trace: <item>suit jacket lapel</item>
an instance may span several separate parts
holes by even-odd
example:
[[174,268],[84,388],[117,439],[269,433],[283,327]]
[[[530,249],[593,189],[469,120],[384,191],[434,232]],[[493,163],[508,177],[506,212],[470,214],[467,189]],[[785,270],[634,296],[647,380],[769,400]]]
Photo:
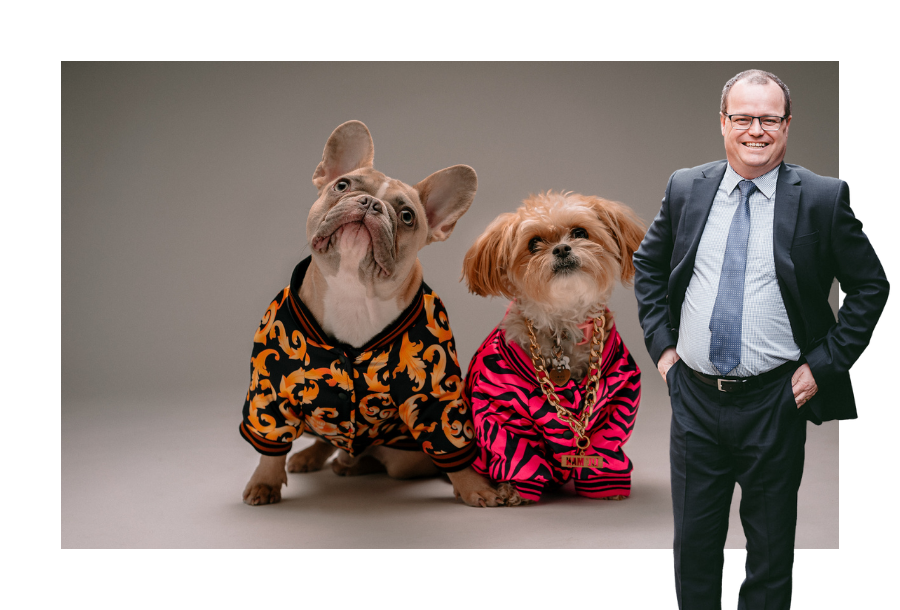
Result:
[[697,250],[714,198],[728,163],[724,161],[720,165],[716,165],[704,171],[703,177],[694,180],[690,192],[684,202],[677,229],[677,236],[673,251],[673,261],[677,261],[669,278],[669,310],[670,322],[675,329],[680,323],[680,314],[688,285],[691,279]]
[[[695,258],[699,243],[719,185],[724,175],[727,165],[725,162],[706,170],[703,178],[694,179],[691,192],[686,200],[677,231],[677,237],[674,249],[674,260],[681,259],[672,272],[676,273],[681,269],[692,272]],[[686,290],[687,283],[683,286]]]
[[797,172],[783,163],[781,164],[777,181],[774,207],[773,250],[775,267],[784,303],[790,318],[795,341],[798,345],[803,346],[805,338],[805,329],[799,314],[800,299],[795,269],[791,256],[791,248],[798,216],[801,188],[801,181]]

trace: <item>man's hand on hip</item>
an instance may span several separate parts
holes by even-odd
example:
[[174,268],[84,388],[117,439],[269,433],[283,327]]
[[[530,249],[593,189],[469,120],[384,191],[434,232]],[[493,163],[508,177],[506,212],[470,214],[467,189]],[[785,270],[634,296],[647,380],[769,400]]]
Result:
[[669,369],[680,359],[674,347],[668,347],[661,355],[657,365],[659,371],[664,381],[666,381],[666,375]]
[[808,364],[804,363],[795,372],[792,377],[792,388],[794,397],[798,408],[799,408],[814,396],[817,391],[817,385]]

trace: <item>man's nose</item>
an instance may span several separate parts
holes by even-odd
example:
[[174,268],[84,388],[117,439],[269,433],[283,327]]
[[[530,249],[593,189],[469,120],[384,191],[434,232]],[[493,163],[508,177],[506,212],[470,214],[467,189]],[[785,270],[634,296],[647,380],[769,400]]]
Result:
[[761,124],[761,118],[755,117],[751,119],[751,124],[749,128],[750,133],[754,135],[763,135],[764,131]]

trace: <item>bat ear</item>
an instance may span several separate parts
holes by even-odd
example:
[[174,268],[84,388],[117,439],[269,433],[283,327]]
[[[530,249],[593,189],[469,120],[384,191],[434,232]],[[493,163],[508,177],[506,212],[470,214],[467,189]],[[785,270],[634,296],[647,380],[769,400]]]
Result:
[[462,276],[471,292],[480,296],[504,296],[510,299],[516,298],[508,279],[507,271],[512,255],[512,245],[520,220],[516,214],[506,213],[495,219],[469,249],[464,258]]
[[619,250],[618,256],[621,267],[621,280],[623,284],[631,284],[635,273],[632,257],[634,253],[639,247],[646,231],[643,222],[632,209],[621,203],[593,197],[591,203],[602,221],[608,226]]
[[466,165],[456,165],[434,173],[414,186],[425,209],[428,222],[429,232],[427,243],[446,240],[452,232],[457,221],[469,208],[473,201],[477,188],[477,176],[474,170]]
[[342,124],[334,130],[326,143],[322,159],[315,170],[312,180],[315,187],[319,190],[339,176],[347,173],[356,169],[373,166],[374,148],[373,140],[367,126],[360,121],[352,120]]

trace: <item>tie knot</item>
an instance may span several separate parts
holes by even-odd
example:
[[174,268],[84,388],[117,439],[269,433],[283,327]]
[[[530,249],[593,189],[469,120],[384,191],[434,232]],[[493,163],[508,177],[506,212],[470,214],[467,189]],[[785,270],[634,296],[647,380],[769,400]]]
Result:
[[741,180],[738,185],[740,189],[742,199],[746,199],[756,188],[756,184],[749,180]]

